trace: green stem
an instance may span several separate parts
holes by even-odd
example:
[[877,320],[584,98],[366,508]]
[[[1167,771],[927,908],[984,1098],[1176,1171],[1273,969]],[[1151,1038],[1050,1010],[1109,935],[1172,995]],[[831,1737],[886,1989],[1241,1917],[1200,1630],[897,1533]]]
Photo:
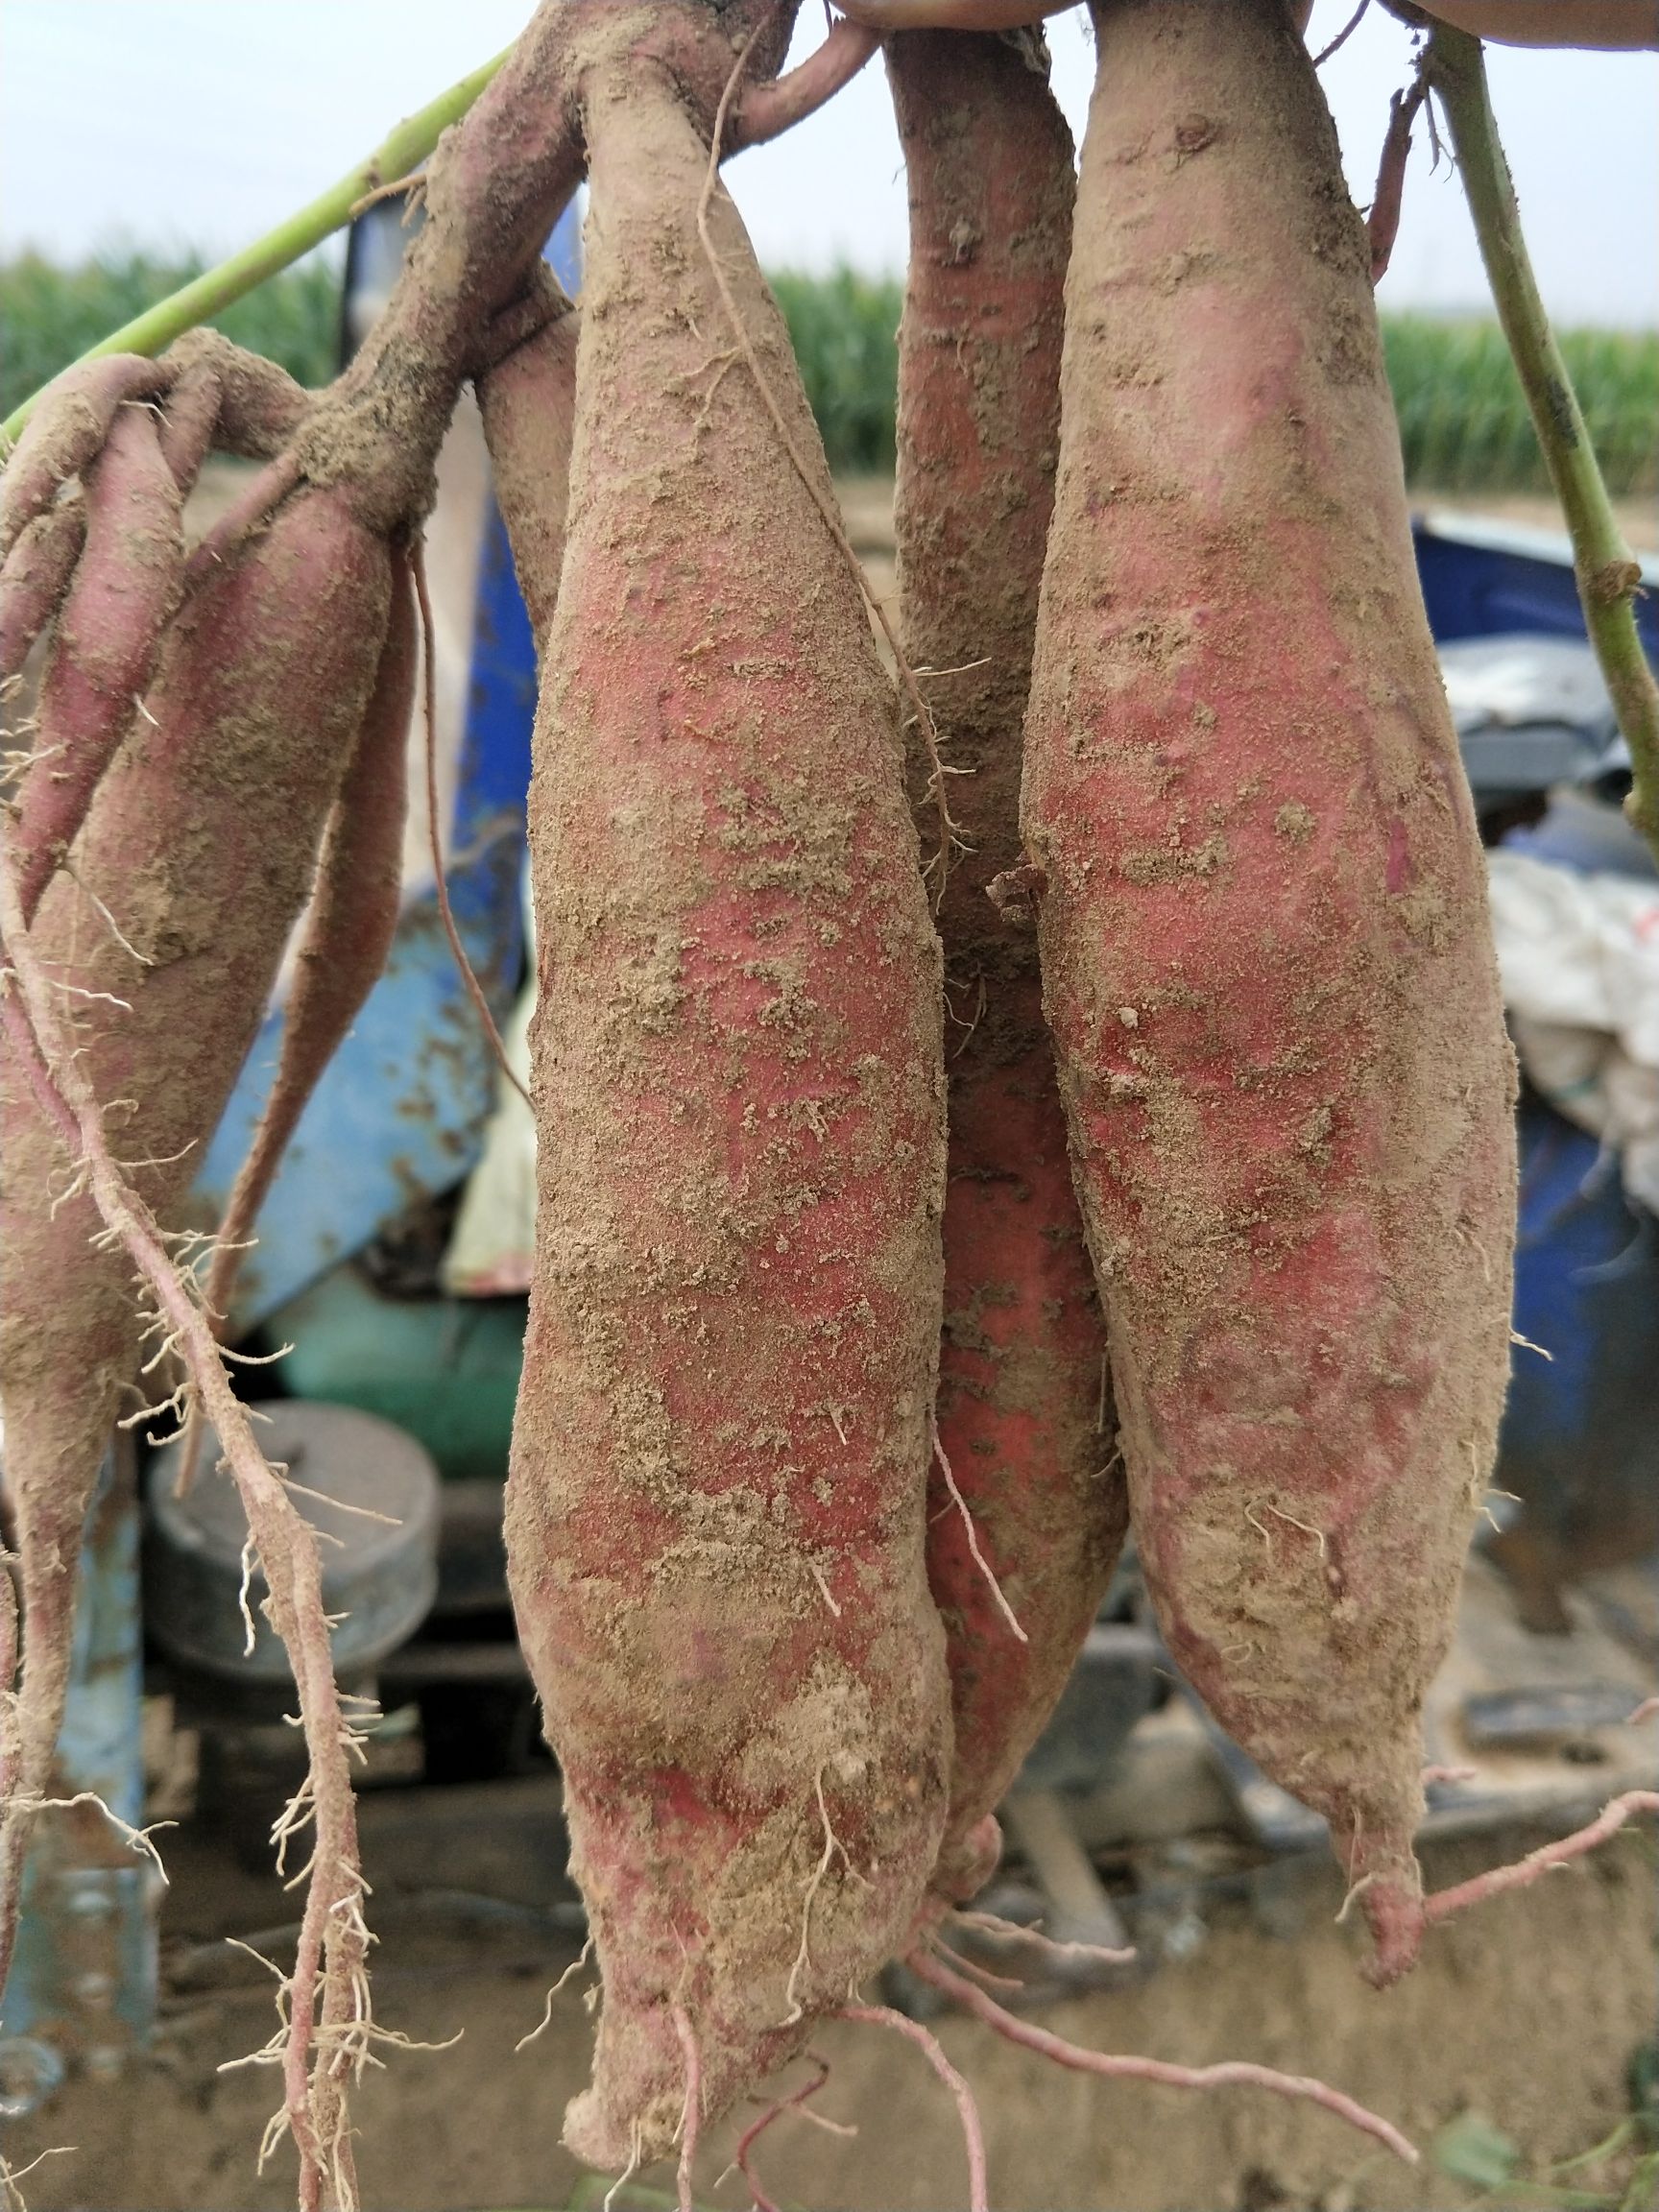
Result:
[[[260,239],[206,272],[87,349],[80,361],[124,352],[153,357],[176,340],[291,264],[347,224],[361,202],[384,184],[406,177],[432,153],[443,131],[465,115],[513,50],[508,48],[397,125],[374,150],[335,183]],[[15,443],[42,395],[36,391],[0,425],[0,450]]]
[[1525,245],[1514,189],[1491,108],[1480,41],[1439,22],[1428,42],[1427,72],[1444,106],[1491,290],[1573,542],[1576,579],[1588,632],[1632,759],[1633,784],[1626,812],[1659,858],[1659,687],[1643,650],[1633,610],[1641,573],[1617,523],[1577,398],[1547,317]]

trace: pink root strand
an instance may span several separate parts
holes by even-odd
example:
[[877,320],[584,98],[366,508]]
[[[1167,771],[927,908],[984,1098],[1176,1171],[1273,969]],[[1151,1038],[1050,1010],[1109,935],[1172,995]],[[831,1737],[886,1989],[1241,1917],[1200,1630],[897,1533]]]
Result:
[[740,93],[725,144],[731,154],[770,141],[808,117],[845,86],[863,67],[880,46],[879,33],[843,18],[835,22],[822,44],[798,68],[772,82],[746,86]]
[[998,1941],[1028,1946],[1055,1964],[1095,1964],[1115,1966],[1133,1962],[1138,1954],[1133,1946],[1115,1948],[1051,1938],[1043,1932],[984,1911],[957,1911],[951,1917],[957,1925]]
[[785,2112],[802,2107],[827,2084],[830,2071],[828,2062],[814,2056],[815,2073],[812,2079],[787,2097],[777,2100],[741,2134],[734,2152],[733,2162],[752,2194],[754,2212],[780,2212],[780,2208],[762,2190],[751,2167],[750,2158],[760,2136]]
[[0,857],[0,935],[13,988],[0,988],[0,1022],[14,1059],[85,1179],[107,1231],[128,1253],[181,1355],[238,1486],[270,1592],[271,1611],[293,1665],[308,1758],[315,1848],[294,1969],[287,1983],[287,2032],[282,2043],[283,2117],[299,2150],[301,2212],[319,2212],[326,2180],[343,2205],[355,2199],[343,2093],[366,2031],[365,1930],[347,1727],[335,1686],[317,1541],[257,1445],[247,1412],[233,1392],[207,1319],[170,1258],[161,1230],[114,1160],[88,1078],[64,1030],[24,926],[13,874]]
[[[1491,1897],[1530,1886],[1548,1872],[1587,1853],[1623,1828],[1633,1817],[1643,1813],[1659,1814],[1659,1791],[1632,1791],[1612,1799],[1594,1821],[1565,1838],[1540,1847],[1519,1861],[1496,1868],[1455,1887],[1431,1894],[1424,1900],[1425,1918],[1431,1923],[1440,1922]],[[1659,1708],[1659,1699],[1649,1703]]]
[[1342,2093],[1314,2079],[1288,2075],[1253,2062],[1228,2061],[1195,2069],[1142,2056],[1106,2054],[1088,2050],[1010,2013],[988,1994],[926,1952],[913,1951],[905,1962],[918,1977],[948,1994],[965,2009],[1007,2038],[1069,2069],[1111,2079],[1142,2080],[1172,2087],[1206,2089],[1234,2085],[1252,2085],[1287,2098],[1314,2104],[1375,2139],[1408,2164],[1417,2164],[1419,2152],[1393,2126]]
[[[886,2027],[916,2043],[956,2102],[962,2126],[969,2167],[969,2212],[989,2212],[986,2162],[982,2129],[972,2088],[952,2065],[939,2041],[926,2029],[890,2007],[849,2006],[842,2008],[840,2016],[852,2021]],[[960,1985],[975,1999],[981,1994],[965,1982]]]

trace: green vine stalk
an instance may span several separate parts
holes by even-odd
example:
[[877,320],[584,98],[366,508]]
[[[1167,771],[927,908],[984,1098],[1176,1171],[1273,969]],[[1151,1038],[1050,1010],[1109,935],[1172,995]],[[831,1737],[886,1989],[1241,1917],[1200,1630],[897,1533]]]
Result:
[[1481,41],[1444,24],[1434,25],[1425,57],[1428,78],[1444,108],[1494,300],[1572,539],[1578,589],[1587,628],[1633,763],[1633,787],[1626,806],[1631,819],[1659,858],[1659,688],[1643,649],[1633,609],[1641,573],[1617,523],[1580,407],[1542,301],[1525,244],[1513,184],[1490,103]]
[[[261,238],[215,266],[88,349],[82,361],[123,352],[151,357],[302,256],[349,222],[366,199],[408,176],[431,154],[444,131],[465,115],[508,58],[509,47],[397,124],[375,149],[326,190]],[[0,451],[16,442],[41,396],[36,391],[0,425]]]

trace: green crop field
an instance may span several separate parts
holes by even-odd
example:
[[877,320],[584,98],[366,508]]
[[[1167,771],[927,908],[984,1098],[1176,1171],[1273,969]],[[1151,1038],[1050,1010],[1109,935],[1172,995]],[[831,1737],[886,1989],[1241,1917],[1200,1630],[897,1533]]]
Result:
[[[61,265],[30,253],[0,261],[0,417],[6,414],[95,342],[202,273],[207,262],[195,255],[160,255],[133,250],[110,252],[79,264]],[[338,266],[318,254],[274,277],[213,321],[234,342],[272,358],[310,387],[329,381],[337,366],[340,288]]]
[[[1538,493],[1549,489],[1539,449],[1502,335],[1493,322],[1398,315],[1382,319],[1386,361],[1400,417],[1408,479],[1419,488],[1445,492]],[[879,473],[893,468],[900,282],[840,270],[827,276],[772,273],[833,469],[843,473]],[[129,251],[65,268],[30,254],[0,262],[0,412],[6,412],[91,343],[200,271],[201,260]],[[1561,343],[1612,493],[1636,498],[1659,493],[1659,333],[1564,332]],[[317,256],[269,282],[217,320],[227,335],[278,361],[304,384],[322,384],[334,372],[339,310],[337,267],[325,257]]]

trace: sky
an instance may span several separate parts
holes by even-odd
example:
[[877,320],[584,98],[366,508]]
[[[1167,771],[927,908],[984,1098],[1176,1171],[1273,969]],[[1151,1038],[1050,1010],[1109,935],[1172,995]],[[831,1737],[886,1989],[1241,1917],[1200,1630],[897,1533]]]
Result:
[[[33,246],[60,257],[116,241],[228,252],[267,229],[369,152],[395,121],[515,37],[533,10],[525,0],[0,0],[0,253]],[[1546,302],[1561,325],[1659,327],[1659,55],[1595,55],[1490,48],[1489,75]],[[872,273],[902,271],[906,250],[902,165],[878,62],[831,105],[779,144],[741,156],[727,175],[765,264],[822,270],[845,259]],[[1384,306],[1452,312],[1485,309],[1485,282],[1457,185],[1445,167],[1432,176],[1420,129],[1393,265],[1379,295]],[[1409,74],[1408,34],[1374,1],[1358,31],[1323,71],[1357,199],[1368,202],[1390,93]],[[1080,132],[1093,74],[1093,53],[1081,10],[1051,22],[1057,95]],[[1310,36],[1316,49],[1342,27],[1352,0],[1316,0]],[[816,42],[823,16],[807,0],[797,48]]]

